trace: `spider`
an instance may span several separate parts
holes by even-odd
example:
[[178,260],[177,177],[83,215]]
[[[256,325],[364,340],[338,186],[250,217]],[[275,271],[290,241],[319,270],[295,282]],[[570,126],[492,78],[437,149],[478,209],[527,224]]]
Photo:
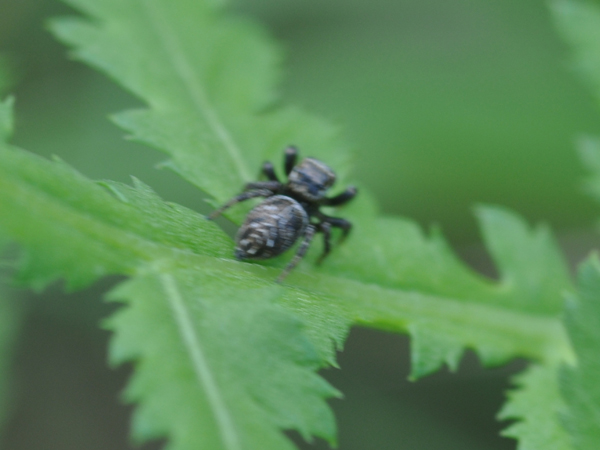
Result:
[[278,277],[277,282],[281,282],[289,274],[305,255],[316,233],[321,232],[324,237],[324,250],[316,264],[320,264],[331,251],[331,227],[342,229],[341,241],[348,235],[352,226],[351,222],[341,218],[327,216],[319,210],[321,206],[338,206],[347,202],[357,195],[357,189],[352,186],[332,198],[325,197],[328,190],[335,182],[336,176],[332,169],[317,159],[307,158],[296,164],[299,152],[295,146],[288,146],[284,152],[284,167],[288,182],[283,184],[278,178],[271,163],[266,161],[261,168],[268,181],[249,182],[242,193],[234,197],[210,215],[209,219],[213,219],[235,204],[254,198],[261,197],[267,198],[250,211],[236,235],[236,247],[234,253],[235,259],[268,259],[279,255],[291,248],[298,239],[303,239],[295,255]]

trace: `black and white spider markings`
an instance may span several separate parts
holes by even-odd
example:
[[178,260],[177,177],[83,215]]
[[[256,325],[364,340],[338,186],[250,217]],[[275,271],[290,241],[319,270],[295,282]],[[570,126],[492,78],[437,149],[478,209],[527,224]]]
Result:
[[318,261],[319,264],[331,251],[331,227],[341,228],[343,240],[351,230],[352,224],[345,219],[328,216],[319,211],[321,206],[339,206],[351,200],[357,194],[357,190],[353,185],[340,194],[331,198],[324,197],[337,178],[332,169],[317,159],[307,158],[297,164],[298,150],[291,145],[284,151],[284,168],[288,179],[287,183],[280,182],[271,163],[266,161],[263,165],[262,172],[269,180],[248,183],[245,187],[244,192],[236,196],[210,215],[208,219],[213,219],[235,204],[252,198],[265,197],[264,201],[251,210],[236,235],[236,246],[234,254],[237,259],[266,259],[278,256],[293,246],[298,239],[302,237],[302,242],[293,258],[276,281],[281,282],[300,261],[304,257],[315,234],[320,231],[324,237],[324,250]]

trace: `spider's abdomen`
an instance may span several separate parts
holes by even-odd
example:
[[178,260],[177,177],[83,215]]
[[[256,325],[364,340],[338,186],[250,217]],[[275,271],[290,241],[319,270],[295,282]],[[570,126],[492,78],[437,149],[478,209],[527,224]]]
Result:
[[298,202],[288,196],[277,195],[267,199],[251,210],[236,236],[236,242],[235,257],[239,259],[267,259],[278,255],[289,249],[303,233],[309,222],[307,213]]

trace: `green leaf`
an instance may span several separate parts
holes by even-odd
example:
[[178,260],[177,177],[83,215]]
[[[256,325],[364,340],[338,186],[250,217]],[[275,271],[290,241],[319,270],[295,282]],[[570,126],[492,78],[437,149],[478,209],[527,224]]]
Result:
[[519,450],[547,449],[552,450],[591,450],[597,448],[600,437],[600,390],[598,386],[600,339],[600,261],[597,255],[593,255],[579,270],[578,294],[569,294],[565,316],[565,320],[570,339],[577,358],[572,364],[554,365],[534,365],[524,373],[514,378],[518,389],[509,394],[509,401],[499,415],[499,419],[518,419],[519,421],[505,430],[503,435],[519,438]]
[[[165,204],[148,188],[136,180],[134,188],[117,183],[105,183],[118,199],[101,186],[90,181],[59,160],[51,162],[0,143],[0,227],[0,231],[22,244],[26,248],[21,261],[20,280],[39,290],[52,280],[64,275],[70,288],[81,287],[107,274],[133,274],[142,263],[167,254],[175,255],[179,252],[188,252],[214,256],[225,256],[224,246],[230,241],[215,226],[196,213],[177,205]],[[59,242],[65,243],[59,250]]]
[[[79,287],[109,273],[128,274],[134,278],[117,289],[112,298],[127,300],[130,307],[109,322],[117,334],[111,357],[116,363],[135,358],[139,366],[128,398],[144,401],[136,422],[135,435],[141,439],[172,436],[175,448],[197,448],[195,443],[228,450],[240,448],[290,448],[278,429],[298,429],[307,440],[313,434],[335,442],[335,424],[324,399],[337,393],[314,373],[323,364],[315,348],[305,336],[298,320],[273,303],[271,298],[283,288],[269,280],[252,279],[263,286],[251,296],[249,278],[237,274],[237,263],[223,259],[230,255],[231,241],[214,223],[181,206],[164,203],[146,186],[134,179],[134,188],[114,182],[93,183],[60,161],[51,162],[0,143],[0,236],[6,235],[22,244],[26,256],[21,263],[20,280],[40,289],[51,280],[63,275],[71,287]],[[156,383],[146,389],[141,386],[150,382]]]
[[518,389],[509,392],[509,399],[497,417],[501,420],[514,419],[519,420],[504,430],[502,435],[519,439],[518,450],[572,450],[568,435],[560,420],[560,414],[564,409],[564,403],[560,394],[557,365],[533,365],[512,380]]
[[[454,368],[465,347],[476,349],[485,364],[498,365],[516,355],[551,360],[571,357],[564,331],[557,319],[562,310],[562,292],[570,287],[568,272],[556,245],[545,226],[532,230],[516,215],[500,208],[478,207],[478,215],[484,237],[501,274],[500,282],[495,283],[472,272],[453,254],[437,231],[427,238],[413,222],[396,218],[374,218],[364,205],[368,201],[361,199],[348,209],[356,225],[351,239],[337,250],[328,262],[318,269],[322,273],[330,273],[345,281],[338,286],[344,293],[343,308],[350,310],[347,316],[351,322],[395,331],[410,331],[415,338],[411,341],[412,379],[432,372],[445,363]],[[381,287],[378,294],[367,292],[356,285],[356,280]],[[516,336],[521,333],[529,334],[520,341],[505,342],[506,335]],[[347,304],[361,293],[366,298],[361,301],[357,299],[353,311]],[[535,337],[543,328],[549,333],[545,338]],[[543,356],[537,353],[543,347]]]
[[566,40],[570,43],[573,52],[572,63],[573,67],[583,78],[591,88],[596,97],[600,100],[600,5],[590,0],[553,0],[551,3],[553,15],[559,29]]
[[[600,100],[600,5],[591,1],[571,0],[554,0],[551,4],[554,18],[561,33],[570,46],[573,53],[571,57],[573,67],[576,71],[586,82],[597,99]],[[585,136],[579,140],[578,146],[582,160],[591,173],[586,179],[584,186],[586,190],[597,199],[600,199],[600,138],[592,136]]]
[[[566,408],[563,416],[563,420],[569,433],[572,448],[579,450],[597,448],[600,441],[600,392],[597,381],[600,370],[598,355],[600,348],[600,264],[597,255],[593,255],[579,270],[578,294],[569,296],[565,317],[566,326],[577,358],[576,364],[563,367],[560,378],[560,386]],[[560,0],[553,3],[554,17],[565,38],[571,45],[575,67],[591,88],[597,99],[600,99],[600,6],[597,2],[574,0]],[[585,182],[585,187],[596,199],[600,199],[600,140],[596,137],[585,137],[580,142],[580,151],[583,161],[591,173]]]
[[570,338],[577,356],[577,364],[563,367],[560,379],[560,386],[566,408],[563,419],[575,450],[591,450],[597,448],[600,437],[600,388],[598,384],[598,377],[600,373],[600,363],[598,357],[600,350],[600,261],[596,253],[582,265],[579,272],[578,294],[570,296],[567,307],[565,319]]
[[62,41],[75,47],[74,56],[105,72],[151,107],[115,115],[116,122],[131,133],[132,138],[166,152],[171,158],[166,165],[222,203],[238,192],[241,183],[254,180],[264,159],[280,156],[281,149],[293,143],[326,160],[343,176],[347,169],[347,157],[336,140],[336,129],[295,109],[273,107],[276,99],[274,86],[279,77],[280,52],[266,36],[263,30],[250,21],[223,14],[221,2],[180,0],[175,3],[161,0],[120,2],[112,0],[66,0],[69,4],[94,18],[93,22],[72,18],[51,21],[51,28]]
[[118,364],[132,359],[139,362],[135,375],[126,392],[126,399],[140,402],[133,424],[134,437],[141,441],[166,435],[171,435],[171,449],[209,448],[214,449],[285,449],[294,448],[278,430],[296,428],[308,441],[313,434],[335,442],[335,426],[332,414],[323,398],[337,395],[336,391],[314,373],[322,363],[313,346],[302,336],[302,324],[269,300],[282,288],[265,282],[249,286],[234,275],[213,274],[209,271],[190,268],[170,270],[162,267],[158,270],[143,274],[119,286],[110,294],[110,298],[123,301],[128,305],[108,321],[108,325],[116,334],[111,346],[111,360]]

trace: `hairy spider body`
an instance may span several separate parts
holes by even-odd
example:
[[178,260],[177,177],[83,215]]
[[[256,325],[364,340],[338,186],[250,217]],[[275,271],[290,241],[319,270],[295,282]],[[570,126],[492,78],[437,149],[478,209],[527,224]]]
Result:
[[302,241],[295,255],[276,281],[281,282],[305,255],[314,236],[318,231],[324,234],[324,251],[320,258],[319,263],[329,254],[331,247],[331,227],[342,228],[342,240],[349,234],[352,224],[343,218],[330,217],[320,212],[320,206],[339,206],[351,200],[357,193],[356,187],[350,187],[340,194],[331,198],[324,197],[337,178],[332,169],[317,159],[307,158],[296,165],[297,149],[289,146],[285,151],[284,162],[285,172],[288,177],[288,183],[280,183],[271,163],[267,162],[263,164],[262,172],[269,180],[248,183],[243,192],[212,213],[209,218],[214,218],[233,205],[252,198],[265,197],[264,201],[251,210],[236,235],[236,246],[234,254],[237,259],[266,259],[277,256],[289,249],[302,237]]
[[250,211],[243,225],[239,229],[235,239],[237,244],[234,252],[236,259],[267,259],[279,255],[289,249],[305,231],[309,223],[309,218],[306,212],[298,202],[288,196],[277,195],[267,199]]

